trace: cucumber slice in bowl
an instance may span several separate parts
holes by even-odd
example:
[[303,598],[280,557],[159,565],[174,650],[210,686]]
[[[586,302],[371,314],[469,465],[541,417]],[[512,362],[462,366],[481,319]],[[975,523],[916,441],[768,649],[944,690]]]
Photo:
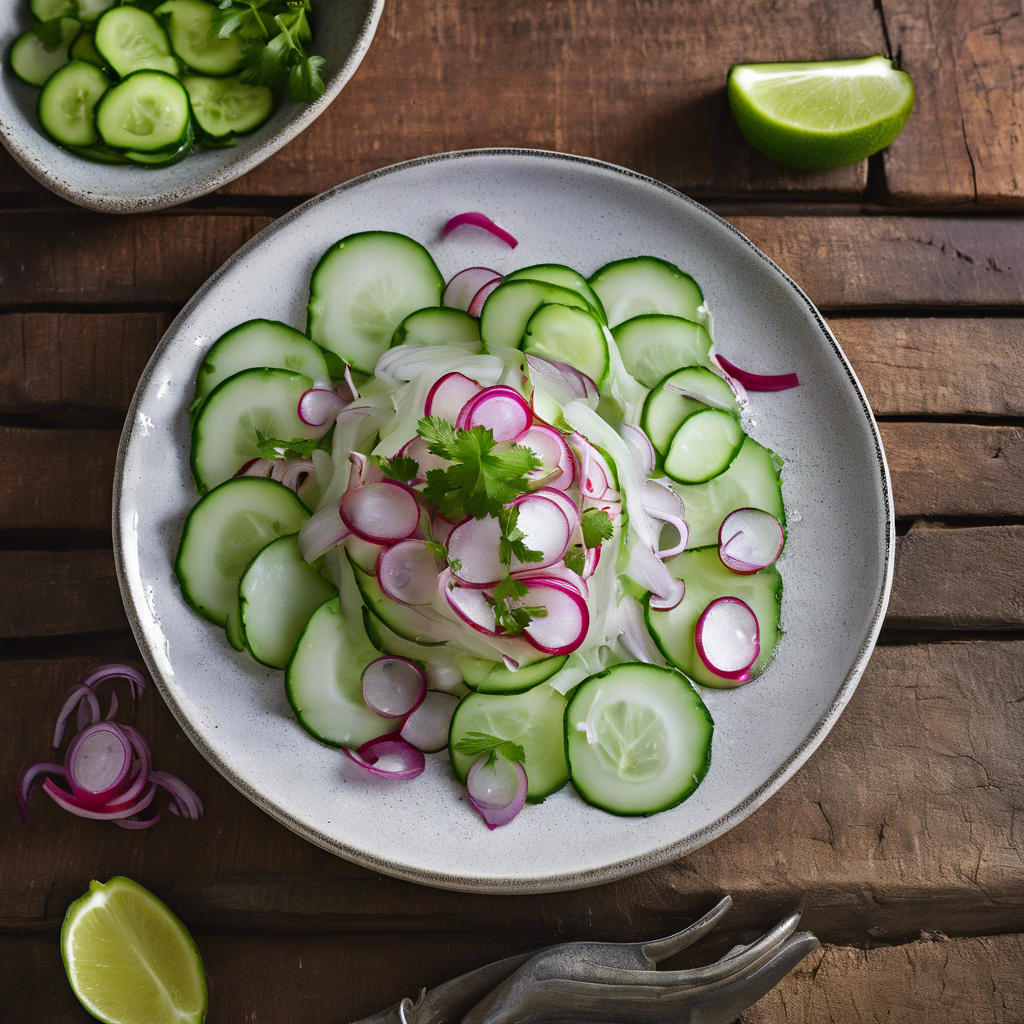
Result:
[[73,61],[83,61],[93,64],[106,72],[106,64],[94,46],[94,33],[90,31],[83,31],[75,38],[69,50],[69,58]]
[[574,291],[557,285],[525,279],[505,282],[498,286],[487,298],[481,311],[480,320],[481,337],[484,344],[514,348],[518,347],[531,317],[542,305],[551,304],[587,309],[591,308],[584,298]]
[[416,310],[441,304],[444,280],[426,249],[406,235],[377,231],[348,235],[329,248],[318,263],[311,278],[307,325],[307,335],[320,346],[335,354],[362,373],[372,374],[379,358],[388,348],[395,330],[404,318]]
[[607,313],[609,326],[614,327],[626,320],[645,314],[666,314],[696,321],[698,310],[703,303],[703,292],[691,276],[667,261],[651,256],[640,256],[611,262],[600,269],[589,279],[589,283],[600,298]]
[[67,63],[69,49],[82,27],[76,18],[64,17],[52,21],[45,22],[25,32],[16,39],[10,51],[10,64],[15,75],[27,84],[41,88],[54,72]]
[[94,145],[100,140],[93,120],[96,105],[111,85],[110,79],[98,68],[83,61],[74,61],[55,71],[47,81],[40,93],[38,111],[40,123],[49,136],[60,145],[86,147]]
[[310,428],[298,416],[298,403],[303,393],[314,385],[310,377],[285,370],[252,368],[238,373],[220,383],[205,400],[192,428],[191,467],[197,487],[201,494],[234,476],[247,461],[260,456],[258,442],[269,439],[289,440],[308,436]]
[[723,410],[709,408],[698,411],[687,417],[677,430],[670,444],[664,460],[664,470],[669,477],[681,483],[694,484],[706,482],[724,472],[736,457],[746,436],[735,416]]
[[189,155],[193,148],[195,140],[194,130],[191,121],[188,122],[185,135],[177,147],[170,150],[163,150],[152,153],[132,151],[125,151],[124,156],[131,164],[153,168],[161,168],[174,165]]
[[179,70],[179,62],[172,54],[167,34],[153,15],[137,6],[125,5],[112,8],[100,16],[95,26],[94,45],[108,66],[120,76],[126,77],[139,70],[148,69],[175,75]]
[[291,490],[278,482],[263,478],[244,477],[228,481],[211,491],[194,506],[186,519],[175,563],[175,572],[186,602],[209,621],[224,627],[238,608],[238,582],[247,566],[261,549],[278,537],[296,532],[309,515],[309,510]]
[[403,344],[416,347],[425,347],[437,345],[454,345],[478,346],[480,341],[479,321],[462,310],[449,307],[430,307],[413,312],[398,325],[389,345],[393,348]]
[[557,304],[545,304],[536,310],[527,323],[520,346],[524,352],[571,365],[584,373],[599,385],[607,375],[609,368],[608,344],[600,322],[585,309]]
[[168,0],[155,9],[154,15],[166,25],[172,49],[186,66],[204,75],[228,75],[240,69],[244,60],[243,40],[236,31],[223,38],[214,32],[214,23],[219,13],[218,8],[204,0]]
[[659,456],[664,457],[668,451],[675,433],[689,416],[708,408],[722,408],[738,417],[740,409],[734,393],[725,380],[705,366],[688,366],[670,373],[656,385],[645,401],[641,415],[641,425]]
[[[130,74],[106,93],[96,107],[96,128],[104,143],[112,149],[150,154],[177,151],[190,132],[190,109],[188,95],[179,81],[172,75],[162,71],[142,70]],[[117,8],[113,13],[130,8]]]
[[653,388],[677,368],[693,365],[712,367],[710,356],[713,341],[703,325],[681,317],[661,314],[644,314],[619,323],[612,331],[626,370],[646,387]]
[[468,687],[477,692],[485,694],[514,694],[524,692],[553,677],[563,667],[568,655],[546,658],[512,672],[501,663],[469,655],[461,654],[455,656],[455,663]]
[[523,693],[511,695],[470,694],[461,701],[452,720],[449,735],[449,753],[453,770],[459,782],[465,785],[467,774],[477,758],[456,751],[456,744],[470,733],[477,732],[522,745],[525,753],[524,765],[529,783],[527,802],[538,803],[564,786],[569,778],[563,738],[563,720],[566,704],[565,698],[544,682]]
[[119,0],[78,0],[77,5],[77,16],[83,23],[90,24],[95,22],[100,16],[119,2]]
[[274,111],[274,95],[266,86],[248,84],[237,75],[222,78],[187,75],[182,77],[182,82],[189,95],[193,114],[203,143],[219,146],[229,144],[238,137],[251,133],[267,121]]
[[74,0],[30,0],[30,9],[34,17],[40,22],[44,22],[63,17],[78,17],[78,3]]
[[313,611],[336,592],[336,588],[311,565],[305,562],[298,553],[297,535],[289,534],[271,542],[255,556],[243,573],[238,585],[241,631],[246,649],[259,662],[272,668],[285,669],[299,636]]
[[570,267],[558,264],[540,264],[518,269],[504,276],[503,281],[523,280],[523,279],[549,283],[577,292],[588,304],[601,323],[607,323],[607,318],[600,299],[587,282],[584,276]]
[[651,815],[675,806],[690,796],[706,775],[710,762],[714,724],[710,714],[689,680],[675,671],[650,664],[633,663],[617,665],[584,681],[572,696],[565,713],[565,744],[574,787],[586,802],[616,815]]

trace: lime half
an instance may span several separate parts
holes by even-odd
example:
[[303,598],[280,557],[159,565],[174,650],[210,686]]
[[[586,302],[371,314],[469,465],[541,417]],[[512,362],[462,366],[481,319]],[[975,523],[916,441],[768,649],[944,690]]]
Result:
[[206,1016],[207,989],[200,955],[186,928],[162,901],[138,884],[124,877],[113,877],[105,885],[93,880],[87,893],[69,906],[61,932],[62,954],[69,981],[76,996],[89,1013],[108,1024],[200,1024]]
[[800,169],[822,170],[856,162],[889,145],[899,134],[912,110],[914,95],[912,81],[907,74],[892,67],[891,61],[881,56],[858,60],[826,62],[735,65],[728,74],[728,94],[731,110],[740,129],[752,146],[780,164]]

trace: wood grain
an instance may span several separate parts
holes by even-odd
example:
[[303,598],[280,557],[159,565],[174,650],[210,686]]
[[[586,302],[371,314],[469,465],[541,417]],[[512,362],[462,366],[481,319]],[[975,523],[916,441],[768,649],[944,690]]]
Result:
[[901,68],[910,73],[915,83],[915,110],[902,134],[883,155],[887,186],[894,197],[947,203],[968,202],[1019,204],[1024,197],[1024,155],[1019,144],[1024,117],[1024,82],[1020,74],[1020,55],[1024,42],[1024,20],[1017,0],[882,0],[881,6],[894,52],[899,52]]
[[[1019,307],[1024,290],[1024,231],[1013,217],[962,218],[871,216],[770,216],[730,215],[729,220],[797,280],[815,303],[827,310],[880,308],[889,311],[910,307]],[[6,233],[0,234],[0,306],[9,311],[41,303],[152,303],[155,298],[168,305],[181,304],[245,241],[271,221],[262,216],[175,214],[110,219],[88,214],[6,213]]]
[[[171,902],[190,923],[209,928],[256,927],[382,931],[430,930],[488,932],[499,918],[503,929],[547,937],[639,938],[672,930],[726,891],[736,897],[735,927],[768,927],[796,902],[805,901],[807,925],[829,942],[901,941],[923,928],[960,932],[1024,930],[1024,785],[1017,767],[1024,742],[1024,641],[878,647],[852,701],[817,753],[779,793],[730,833],[679,862],[624,881],[576,892],[511,898],[448,893],[379,876],[320,851],[277,824],[231,788],[192,747],[160,701],[150,694],[140,702],[138,726],[152,741],[155,764],[188,780],[205,800],[208,814],[201,824],[170,818],[144,835],[70,817],[39,794],[26,824],[20,824],[13,801],[0,803],[0,929],[55,929],[68,902],[95,876],[125,870]],[[54,710],[89,659],[10,661],[0,666],[0,689],[10,696],[0,706],[0,776],[11,778],[24,758],[45,756]]]

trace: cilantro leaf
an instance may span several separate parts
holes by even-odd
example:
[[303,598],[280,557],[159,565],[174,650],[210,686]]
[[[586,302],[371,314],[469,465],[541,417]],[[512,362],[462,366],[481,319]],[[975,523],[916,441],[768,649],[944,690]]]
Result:
[[326,62],[324,57],[317,55],[302,55],[292,66],[289,72],[288,82],[291,96],[294,101],[304,103],[311,103],[323,96],[326,89],[322,76],[322,72]]
[[499,511],[498,518],[501,531],[501,536],[499,546],[499,559],[505,566],[509,566],[513,557],[521,563],[535,562],[543,560],[543,552],[527,548],[524,543],[526,535],[518,526],[519,506],[505,506]]
[[519,744],[486,733],[473,731],[468,733],[455,744],[454,748],[457,752],[472,756],[487,756],[487,765],[493,764],[499,754],[512,762],[525,762],[525,749]]
[[528,593],[527,585],[509,575],[494,588],[492,601],[496,624],[510,634],[519,634],[529,625],[532,619],[546,617],[547,609],[543,606],[521,606],[516,603]]
[[321,439],[315,439],[295,438],[287,441],[272,438],[258,441],[257,446],[261,457],[271,459],[302,458],[309,458],[313,452],[321,446]]
[[292,51],[290,38],[284,33],[280,33],[264,44],[257,43],[251,48],[250,65],[242,73],[242,77],[245,81],[255,85],[263,85],[275,90],[281,87],[288,71],[288,62]]
[[417,461],[409,456],[397,455],[390,458],[373,457],[386,478],[406,483],[419,475],[419,465]]
[[578,547],[571,550],[564,556],[563,561],[566,567],[578,575],[582,575],[586,562],[585,552]]
[[594,508],[583,510],[581,521],[584,545],[589,548],[600,546],[606,540],[611,539],[614,533],[614,526],[606,511]]
[[42,43],[47,52],[55,50],[62,44],[63,34],[60,17],[37,23],[31,30]]

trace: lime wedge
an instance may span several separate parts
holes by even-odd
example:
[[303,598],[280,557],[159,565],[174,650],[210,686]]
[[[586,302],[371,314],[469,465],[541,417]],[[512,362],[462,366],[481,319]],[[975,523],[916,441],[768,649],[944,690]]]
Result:
[[207,989],[200,955],[187,930],[163,902],[137,883],[123,877],[113,877],[105,885],[93,880],[87,893],[70,905],[61,932],[62,955],[72,990],[88,1012],[108,1024],[200,1024],[206,1016]]
[[773,160],[790,167],[809,170],[822,170],[856,162],[889,145],[898,136],[913,108],[914,90],[909,75],[893,68],[889,59],[879,56],[865,59],[827,62],[735,65],[729,72],[727,89],[731,110],[740,129],[751,145]]

